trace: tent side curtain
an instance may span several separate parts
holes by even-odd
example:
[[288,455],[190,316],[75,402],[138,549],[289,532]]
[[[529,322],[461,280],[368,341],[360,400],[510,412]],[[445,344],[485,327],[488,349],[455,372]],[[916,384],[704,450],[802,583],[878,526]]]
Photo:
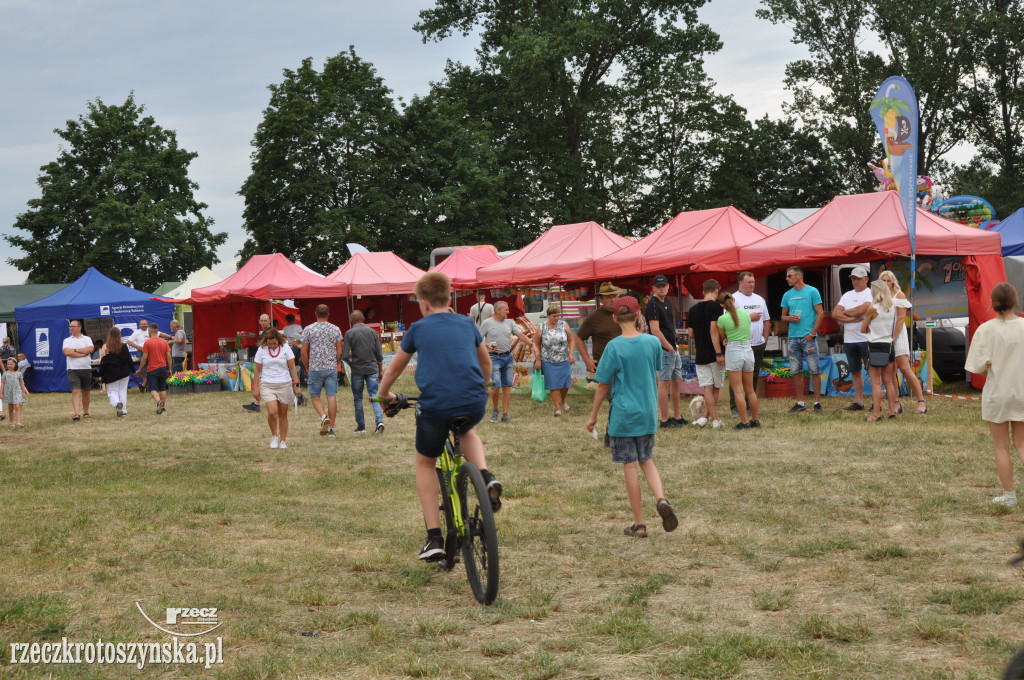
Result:
[[[1007,281],[1002,255],[990,255],[974,256],[966,256],[963,261],[966,269],[966,286],[968,299],[969,321],[969,343],[973,338],[975,333],[982,323],[994,318],[996,314],[991,308],[991,291],[999,283]],[[981,390],[984,385],[984,375],[970,374],[971,385]]]

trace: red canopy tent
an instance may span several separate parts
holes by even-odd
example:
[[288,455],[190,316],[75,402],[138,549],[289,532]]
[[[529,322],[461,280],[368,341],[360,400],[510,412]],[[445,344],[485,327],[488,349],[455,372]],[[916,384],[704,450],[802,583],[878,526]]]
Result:
[[300,301],[311,301],[312,306],[321,302],[339,301],[347,295],[347,286],[342,282],[330,281],[293,263],[280,253],[254,256],[237,271],[226,279],[210,286],[194,289],[190,298],[173,302],[192,305],[194,325],[193,355],[198,363],[206,360],[206,355],[219,351],[218,337],[233,337],[240,331],[255,332],[258,328],[258,316],[266,312],[282,321],[289,310],[281,305],[274,305],[270,301],[276,299],[294,299],[298,305]]
[[[774,270],[791,265],[810,266],[865,261],[896,257],[909,257],[911,252],[909,235],[897,192],[888,191],[838,197],[809,217],[782,231],[740,249],[744,269]],[[916,254],[921,255],[962,255],[966,273],[970,338],[981,323],[994,317],[990,307],[990,293],[995,284],[1005,280],[1005,271],[1001,254],[1001,240],[997,234],[951,222],[918,208],[916,226]],[[979,387],[980,376],[972,376],[972,383]]]
[[477,270],[477,279],[480,287],[540,285],[555,282],[590,281],[594,279],[594,262],[599,258],[617,251],[629,244],[629,240],[607,230],[595,222],[553,226],[533,242],[501,261]]
[[453,290],[472,290],[480,287],[477,278],[477,270],[501,261],[501,257],[497,255],[492,247],[476,247],[472,248],[460,248],[455,250],[445,259],[433,267],[428,271],[445,273],[451,281]]
[[[384,252],[356,253],[338,269],[326,277],[330,281],[342,282],[348,287],[350,306],[364,310],[372,308],[374,312],[374,322],[391,321],[402,321],[407,325],[421,317],[418,305],[408,300],[407,296],[412,294],[416,283],[425,272],[407,262],[390,251]],[[346,317],[344,324],[334,321],[343,328],[348,328],[348,321]]]
[[777,231],[754,220],[733,207],[718,208],[681,213],[644,238],[594,262],[594,279],[609,279],[677,273],[702,272],[734,272],[740,268],[739,251],[741,246],[755,242]]

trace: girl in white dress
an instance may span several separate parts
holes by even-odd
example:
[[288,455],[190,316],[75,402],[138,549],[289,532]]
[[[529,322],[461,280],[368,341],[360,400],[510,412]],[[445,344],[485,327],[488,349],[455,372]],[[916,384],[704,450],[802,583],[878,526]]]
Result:
[[[927,404],[925,400],[921,384],[914,372],[910,360],[910,348],[906,323],[898,325],[900,330],[895,342],[895,354],[896,360],[895,367],[899,369],[912,393],[917,401],[917,406],[912,413],[922,415],[927,413]],[[879,278],[887,284],[896,306],[905,310],[906,315],[912,317],[911,309],[912,305],[903,292],[893,271],[886,270],[880,273]],[[902,413],[902,406],[898,405],[897,411]],[[892,382],[896,382],[894,373]]]
[[1013,469],[1009,451],[1011,436],[1018,455],[1024,463],[1024,318],[1017,317],[1018,297],[1016,289],[1007,282],[996,284],[991,293],[992,309],[997,312],[996,318],[981,325],[972,339],[965,367],[968,372],[987,376],[982,395],[982,419],[988,423],[994,446],[997,471],[1004,493],[992,499],[992,503],[1012,507],[1017,505],[1013,476]]

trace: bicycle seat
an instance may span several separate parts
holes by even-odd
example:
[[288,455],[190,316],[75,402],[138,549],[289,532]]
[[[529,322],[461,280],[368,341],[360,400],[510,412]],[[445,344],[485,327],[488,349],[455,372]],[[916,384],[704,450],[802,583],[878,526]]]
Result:
[[455,430],[461,432],[465,431],[471,420],[469,417],[462,416],[462,417],[455,418],[449,421],[448,425],[450,429]]

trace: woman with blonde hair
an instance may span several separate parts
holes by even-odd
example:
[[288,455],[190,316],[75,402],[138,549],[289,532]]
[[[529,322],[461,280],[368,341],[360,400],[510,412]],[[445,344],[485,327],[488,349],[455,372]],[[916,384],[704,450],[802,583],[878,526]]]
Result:
[[[912,413],[921,415],[927,413],[927,404],[925,400],[921,384],[914,372],[910,360],[910,347],[906,323],[899,323],[897,327],[899,328],[894,344],[895,352],[895,368],[901,372],[912,393],[917,401],[917,406]],[[904,310],[904,314],[912,318],[911,309],[912,305],[903,292],[896,276],[891,270],[885,270],[880,273],[879,279],[887,284],[895,305]],[[892,382],[896,382],[894,372]],[[902,408],[898,406],[898,411],[902,413]]]
[[[721,342],[725,343],[725,351],[716,356],[717,363],[724,365],[727,372],[731,390],[736,399],[736,407],[742,421],[736,425],[736,429],[760,428],[759,403],[753,384],[754,356],[750,341],[751,318],[745,309],[737,309],[731,293],[720,293],[716,301],[724,308],[725,313],[711,323],[711,332],[718,334]],[[749,405],[751,419],[748,421],[747,409]]]
[[977,330],[971,343],[965,367],[967,371],[987,377],[982,394],[982,419],[988,423],[994,446],[997,471],[1004,493],[992,499],[992,503],[1009,507],[1017,506],[1013,475],[1013,469],[1009,451],[1011,436],[1018,455],[1024,463],[1024,319],[1017,316],[1018,298],[1016,289],[1008,282],[996,284],[991,293],[992,308],[997,314],[996,318],[983,323]]
[[561,307],[557,304],[550,304],[546,311],[546,321],[541,327],[541,332],[534,335],[535,353],[535,371],[542,370],[546,388],[551,394],[555,409],[553,416],[557,417],[570,408],[565,399],[571,384],[571,365],[574,361],[573,350],[574,344],[572,331],[561,316]]
[[255,403],[266,402],[268,424],[271,432],[270,449],[287,449],[288,419],[288,409],[293,403],[300,390],[300,384],[296,370],[294,354],[282,333],[276,329],[271,328],[264,332],[254,359],[254,376],[252,382]]
[[872,414],[865,419],[869,422],[874,422],[883,418],[880,411],[883,383],[885,388],[889,408],[887,416],[893,419],[897,414],[897,389],[894,383],[894,373],[890,369],[893,359],[895,330],[904,318],[905,310],[895,305],[888,286],[884,281],[878,280],[871,283],[872,304],[867,311],[861,327],[861,332],[868,334],[869,364],[869,372],[872,396]]

